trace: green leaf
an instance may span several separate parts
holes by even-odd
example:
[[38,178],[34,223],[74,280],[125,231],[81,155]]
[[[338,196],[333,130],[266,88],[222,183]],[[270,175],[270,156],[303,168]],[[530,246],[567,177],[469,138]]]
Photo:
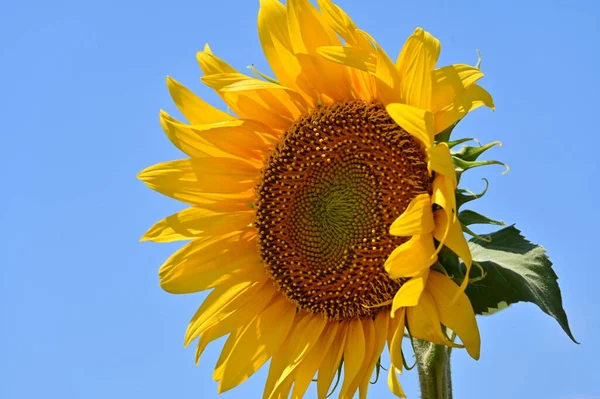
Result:
[[459,212],[458,217],[460,221],[463,225],[468,226],[474,224],[488,224],[504,226],[506,224],[501,221],[497,221],[480,214],[472,210],[466,210]]
[[452,155],[457,157],[465,161],[476,161],[479,156],[489,149],[495,146],[502,146],[502,144],[499,140],[485,145],[476,147],[470,146],[465,146],[461,147],[458,151],[452,153]]
[[[481,270],[477,272],[478,267],[473,267],[473,274],[479,273],[479,279],[471,274],[471,282],[465,291],[471,301],[476,314],[483,314],[519,302],[531,302],[537,305],[542,311],[556,319],[565,332],[573,341],[577,342],[571,332],[566,314],[563,308],[561,294],[556,275],[552,268],[552,264],[543,247],[530,242],[523,237],[518,229],[513,226],[509,226],[493,233],[482,236],[484,240],[473,238],[468,242],[473,256],[473,260],[479,264]],[[461,264],[460,269],[464,277],[465,265]],[[481,272],[485,273],[482,279]]]

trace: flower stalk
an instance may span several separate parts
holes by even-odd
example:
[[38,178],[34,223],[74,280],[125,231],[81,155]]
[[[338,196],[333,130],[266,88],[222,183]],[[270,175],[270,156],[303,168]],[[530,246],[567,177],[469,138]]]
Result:
[[418,370],[422,399],[452,399],[452,388],[450,358],[450,348],[418,339],[414,339],[414,348],[417,359]]

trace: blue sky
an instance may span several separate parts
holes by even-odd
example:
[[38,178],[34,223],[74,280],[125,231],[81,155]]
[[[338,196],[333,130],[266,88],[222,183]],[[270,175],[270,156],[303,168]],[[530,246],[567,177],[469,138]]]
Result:
[[[157,268],[178,245],[138,243],[139,236],[154,222],[184,206],[152,192],[134,178],[138,171],[150,164],[183,157],[164,137],[157,119],[160,108],[176,114],[165,85],[166,74],[174,77],[214,104],[219,104],[215,95],[202,85],[194,54],[208,41],[216,54],[242,70],[250,63],[267,72],[256,30],[257,1],[76,1],[9,0],[3,3],[0,22],[0,112],[3,117],[0,216],[0,318],[0,398],[216,398],[216,384],[210,378],[221,343],[210,346],[196,369],[191,348],[183,349],[183,332],[204,294],[172,296],[158,288]],[[503,148],[490,150],[488,156],[508,162],[512,171],[502,176],[500,166],[473,171],[463,184],[477,192],[483,185],[479,178],[487,176],[491,184],[488,194],[474,205],[479,212],[517,225],[531,241],[545,245],[554,263],[573,332],[582,345],[573,345],[555,321],[530,304],[519,304],[495,315],[478,319],[483,339],[481,360],[475,362],[459,350],[453,355],[455,398],[600,399],[597,374],[600,328],[596,226],[600,221],[596,207],[599,164],[596,140],[599,75],[600,6],[592,0],[460,1],[439,0],[423,2],[338,0],[359,26],[373,34],[389,53],[395,55],[414,28],[421,25],[442,40],[441,64],[476,62],[476,48],[483,53],[484,86],[493,94],[498,110],[478,109],[457,128],[455,137],[477,137],[483,142],[502,140]],[[266,373],[264,369],[246,383],[219,398],[253,398],[261,395]],[[416,369],[400,378],[410,398],[418,398]],[[370,397],[391,398],[384,380],[372,387]]]

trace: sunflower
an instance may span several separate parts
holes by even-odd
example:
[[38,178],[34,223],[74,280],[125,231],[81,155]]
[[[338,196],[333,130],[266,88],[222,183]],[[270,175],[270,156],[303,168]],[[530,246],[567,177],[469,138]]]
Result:
[[[338,369],[343,376],[339,398],[366,397],[368,385],[387,343],[390,354],[388,385],[394,394],[404,397],[397,375],[403,368],[402,340],[406,329],[412,337],[451,347],[464,347],[473,358],[479,358],[480,338],[472,307],[464,292],[467,278],[460,286],[444,273],[437,261],[439,251],[446,247],[471,267],[471,255],[456,214],[457,179],[448,144],[435,136],[451,128],[470,111],[482,105],[493,107],[491,96],[475,82],[483,76],[478,68],[462,64],[435,68],[440,51],[440,41],[419,27],[406,42],[395,63],[371,36],[357,28],[347,14],[329,0],[318,0],[319,11],[306,0],[288,0],[286,6],[276,0],[261,0],[258,22],[259,38],[276,80],[258,72],[261,78],[244,75],[213,54],[208,45],[197,56],[205,84],[214,89],[232,111],[228,114],[209,105],[172,78],[167,78],[168,91],[189,125],[161,112],[160,121],[170,141],[190,158],[152,165],[138,176],[152,189],[191,206],[156,223],[142,239],[159,242],[191,240],[164,263],[159,273],[161,287],[168,292],[180,294],[211,290],[190,322],[185,335],[185,346],[198,338],[196,362],[211,341],[228,335],[214,372],[221,393],[236,387],[271,360],[263,398],[302,397],[315,377],[319,399],[326,397]],[[448,328],[460,338],[462,345],[447,337]]]

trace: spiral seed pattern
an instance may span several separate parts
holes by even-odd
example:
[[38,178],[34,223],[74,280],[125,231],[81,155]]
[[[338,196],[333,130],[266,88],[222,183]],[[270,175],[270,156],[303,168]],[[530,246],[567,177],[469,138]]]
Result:
[[431,192],[431,179],[422,145],[394,122],[381,104],[354,101],[319,107],[295,123],[283,136],[269,157],[256,190],[256,224],[261,256],[270,276],[283,294],[299,308],[336,320],[373,316],[386,307],[372,307],[392,299],[404,280],[392,280],[384,270],[384,262],[392,251],[407,239],[388,234],[390,224],[401,215],[415,195]]

